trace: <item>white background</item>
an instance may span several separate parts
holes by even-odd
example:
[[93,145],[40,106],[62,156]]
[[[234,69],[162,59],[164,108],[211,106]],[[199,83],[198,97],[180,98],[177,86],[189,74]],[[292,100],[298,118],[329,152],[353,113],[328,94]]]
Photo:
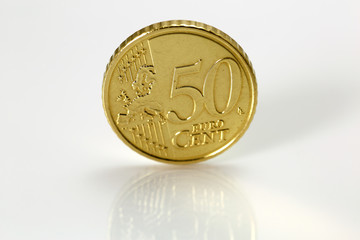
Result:
[[[118,207],[117,201],[130,192],[138,191],[137,181],[142,181],[144,175],[151,179],[150,188],[168,184],[165,180],[152,187],[151,182],[162,174],[211,192],[216,184],[205,184],[201,174],[208,171],[215,172],[213,182],[220,182],[224,179],[236,188],[243,201],[247,200],[256,228],[256,239],[263,240],[297,239],[360,240],[360,4],[358,0],[248,1],[78,1],[71,0],[53,1],[0,1],[0,81],[0,239],[52,239],[129,239],[123,236],[111,236],[109,218]],[[258,78],[259,102],[255,117],[248,131],[236,145],[218,157],[192,167],[174,167],[148,160],[129,149],[113,133],[104,116],[101,99],[102,76],[106,65],[115,48],[132,33],[152,23],[171,19],[190,19],[213,25],[231,36],[244,48],[253,63]],[[219,232],[217,237],[206,235],[199,228],[195,234],[187,222],[178,220],[171,228],[154,228],[138,239],[231,239]],[[177,201],[161,206],[171,219],[178,219],[173,209]],[[194,213],[201,220],[208,212]],[[182,177],[185,171],[198,178]],[[235,231],[244,231],[246,222]],[[144,224],[133,227],[142,231]],[[239,199],[229,197],[233,204]],[[122,208],[132,208],[124,202]],[[192,212],[185,204],[184,211]],[[134,212],[140,218],[142,213]]]

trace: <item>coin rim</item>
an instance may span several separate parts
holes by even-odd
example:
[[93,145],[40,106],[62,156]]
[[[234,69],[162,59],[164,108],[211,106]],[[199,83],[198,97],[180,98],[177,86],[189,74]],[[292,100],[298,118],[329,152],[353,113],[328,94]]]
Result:
[[[175,164],[189,164],[204,161],[217,156],[232,146],[244,135],[253,119],[256,110],[257,102],[257,83],[255,73],[251,63],[247,55],[239,44],[229,36],[220,30],[212,26],[200,22],[187,20],[171,20],[156,23],[141,29],[130,36],[124,41],[120,45],[115,51],[111,57],[108,64],[107,64],[103,79],[102,92],[102,101],[105,114],[108,121],[113,130],[120,139],[128,146],[136,152],[146,157],[156,161]],[[155,156],[148,153],[134,145],[125,138],[112,119],[108,102],[108,91],[111,75],[109,71],[111,67],[118,55],[126,51],[123,50],[140,38],[144,36],[160,30],[172,28],[183,28],[185,27],[205,31],[216,36],[223,40],[235,49],[237,50],[247,65],[251,78],[251,87],[253,102],[251,109],[251,113],[247,118],[246,123],[237,136],[221,147],[204,156],[196,158],[181,160],[172,159]]]

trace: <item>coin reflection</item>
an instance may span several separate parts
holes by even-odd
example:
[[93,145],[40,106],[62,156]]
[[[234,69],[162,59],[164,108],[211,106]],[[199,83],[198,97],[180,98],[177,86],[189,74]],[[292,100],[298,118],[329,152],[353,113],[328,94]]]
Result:
[[254,223],[249,204],[235,183],[222,175],[220,171],[201,169],[197,167],[188,167],[184,168],[149,169],[145,171],[124,187],[117,199],[111,212],[110,223],[110,240],[143,240],[171,239],[176,240],[184,239],[188,240],[197,239],[213,240],[239,239],[250,240],[254,239]]

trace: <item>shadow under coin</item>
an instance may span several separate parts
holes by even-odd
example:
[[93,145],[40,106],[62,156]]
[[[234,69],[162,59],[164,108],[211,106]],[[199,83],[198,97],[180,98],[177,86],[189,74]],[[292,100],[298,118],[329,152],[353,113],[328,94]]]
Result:
[[237,239],[250,240],[255,239],[255,226],[251,209],[249,204],[234,181],[224,176],[219,170],[207,169],[198,166],[192,167],[180,167],[152,168],[144,170],[123,187],[121,192],[117,198],[111,211],[110,222],[110,240],[132,240],[137,239],[148,240],[179,240],[183,239],[190,240],[197,239],[208,240],[212,239],[217,240]]

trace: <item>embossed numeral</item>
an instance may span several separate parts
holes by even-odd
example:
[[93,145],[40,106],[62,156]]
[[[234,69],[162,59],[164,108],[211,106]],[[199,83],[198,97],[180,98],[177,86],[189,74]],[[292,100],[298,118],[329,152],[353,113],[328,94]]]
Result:
[[202,93],[199,89],[193,86],[184,86],[178,87],[178,82],[180,75],[184,75],[198,73],[201,67],[201,59],[194,64],[183,66],[175,67],[173,77],[172,85],[170,93],[170,100],[178,96],[183,95],[189,96],[193,102],[193,107],[192,112],[189,116],[184,118],[180,117],[176,111],[172,110],[168,111],[168,119],[173,122],[183,122],[192,119],[196,118],[197,114],[201,112],[203,108],[203,101],[204,101]]
[[[190,65],[175,67],[172,81],[172,85],[170,93],[170,99],[183,95],[185,95],[191,98],[193,103],[193,108],[191,114],[186,117],[181,117],[176,111],[172,110],[168,111],[167,116],[170,121],[179,123],[195,119],[202,111],[205,105],[208,112],[212,115],[216,116],[223,115],[231,111],[235,105],[240,95],[241,83],[241,69],[234,59],[230,58],[223,58],[216,61],[207,73],[201,90],[193,86],[178,86],[179,78],[182,75],[199,73],[201,66],[201,59],[195,63]],[[216,103],[215,85],[217,72],[221,64],[225,64],[229,72],[230,79],[230,86],[227,95],[228,96],[225,107],[220,110]]]
[[[241,74],[240,69],[238,65],[233,58],[223,58],[216,61],[214,65],[211,67],[206,76],[204,84],[204,95],[207,109],[210,114],[214,115],[225,114],[232,110],[236,103],[240,95],[241,78]],[[216,74],[218,69],[221,64],[226,64],[230,74],[230,85],[229,89],[227,102],[224,109],[219,109],[216,105],[216,97],[214,89],[216,78]]]

